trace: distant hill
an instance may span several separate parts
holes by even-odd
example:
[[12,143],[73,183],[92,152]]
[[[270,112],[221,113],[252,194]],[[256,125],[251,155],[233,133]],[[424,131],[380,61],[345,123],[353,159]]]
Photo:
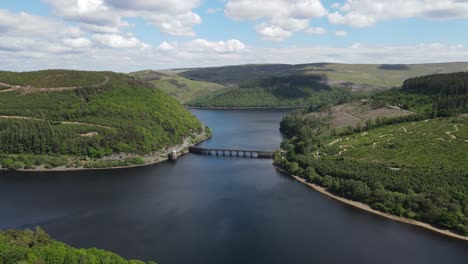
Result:
[[[349,64],[315,63],[297,65],[279,64],[230,66],[182,70],[178,70],[178,75],[192,80],[213,82],[232,86],[231,88],[219,91],[189,100],[186,104],[199,107],[228,106],[292,106],[316,104],[321,100],[325,103],[335,103],[349,97],[349,93],[342,91],[337,93],[334,89],[343,89],[361,94],[374,93],[396,87],[400,87],[406,79],[423,75],[438,73],[448,73],[468,70],[468,63],[451,63],[417,64],[406,65],[396,64],[392,65],[388,64]],[[324,90],[319,87],[327,86],[331,89]]]
[[398,64],[394,65],[388,64],[348,64],[326,63],[318,63],[294,65],[284,64],[246,65],[231,66],[191,69],[179,73],[180,76],[194,80],[213,82],[223,84],[236,85],[247,80],[263,78],[271,76],[284,75],[296,75],[300,74],[323,75],[331,82],[336,85],[350,86],[350,84],[354,84],[358,88],[363,85],[378,88],[387,88],[401,86],[406,79],[429,74],[468,71],[468,63],[464,62],[457,62],[453,63],[413,64],[404,65]]
[[316,106],[324,104],[335,104],[341,101],[344,101],[351,97],[351,89],[330,87],[324,80],[324,77],[319,75],[280,75],[278,76],[273,76],[252,80],[248,80],[239,84],[239,88],[230,88],[221,90],[195,99],[186,104],[190,106],[201,107],[260,107],[311,106]]
[[144,163],[141,159],[135,159],[135,154],[140,155],[155,153],[169,147],[183,143],[185,139],[202,131],[202,124],[177,101],[147,82],[136,79],[127,75],[110,72],[84,72],[59,70],[22,73],[0,73],[0,81],[3,87],[0,91],[0,161],[3,168],[31,168],[37,166],[55,167],[60,166],[83,166],[82,160],[115,156],[118,160],[120,154],[122,162],[112,164],[121,166]]
[[226,88],[225,86],[220,84],[216,83],[201,81],[196,81],[188,79],[171,72],[157,71],[150,70],[141,71],[132,73],[129,74],[135,77],[149,82],[158,88],[164,91],[175,98],[180,102],[184,104],[194,99],[199,97],[221,89]]

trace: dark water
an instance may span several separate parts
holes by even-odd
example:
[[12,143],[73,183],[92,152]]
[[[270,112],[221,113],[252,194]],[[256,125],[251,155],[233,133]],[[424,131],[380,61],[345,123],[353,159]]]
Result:
[[[145,167],[119,170],[45,173],[0,172],[0,228],[22,228],[40,225],[55,238],[78,247],[98,247],[116,252],[127,258],[152,259],[164,264],[207,263],[440,263],[468,263],[468,243],[440,236],[419,228],[381,218],[336,202],[276,172],[271,165],[271,161],[240,158],[209,157],[186,155],[173,163],[169,162]],[[203,144],[220,147],[249,147],[269,150],[277,148],[281,139],[278,129],[278,122],[285,111],[219,111],[193,110],[195,114],[213,129],[215,138]]]

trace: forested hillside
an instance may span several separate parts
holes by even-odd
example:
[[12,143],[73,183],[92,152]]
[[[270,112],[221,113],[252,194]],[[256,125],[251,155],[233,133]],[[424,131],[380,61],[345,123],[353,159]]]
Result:
[[[65,160],[78,159],[99,158],[119,153],[148,154],[183,142],[184,138],[202,131],[202,127],[198,120],[174,99],[160,90],[153,88],[147,83],[122,74],[106,72],[100,73],[75,72],[61,71],[66,75],[74,76],[78,74],[81,78],[78,83],[93,83],[95,79],[103,80],[106,76],[109,80],[105,85],[84,87],[76,90],[37,92],[32,89],[25,91],[0,92],[0,158],[2,158],[2,167],[9,167],[16,162],[15,168],[27,165],[47,165],[52,168],[58,165],[71,165]],[[26,85],[33,85],[36,79],[48,79],[49,71],[38,73],[31,73],[30,76],[47,75],[21,82]],[[76,85],[72,80],[46,83],[54,87],[65,84]],[[126,163],[136,162],[141,164],[141,160],[130,160]],[[0,82],[8,81],[0,78]]]
[[[275,163],[293,174],[326,188],[331,192],[346,198],[369,204],[372,208],[385,212],[429,223],[443,229],[447,229],[468,236],[468,118],[457,114],[466,113],[467,73],[457,73],[421,77],[406,81],[401,89],[385,92],[369,100],[336,106],[331,108],[325,107],[318,113],[303,109],[288,114],[281,122],[281,131],[290,138],[282,143],[283,152],[276,154]],[[402,111],[403,115],[395,115],[391,112],[374,111],[380,109],[400,109],[390,105],[399,105],[416,112]],[[350,124],[348,120],[354,121],[353,125],[345,127],[339,124]],[[442,118],[436,116],[455,116]]]
[[24,72],[16,72],[0,71],[0,82],[13,85],[26,86],[33,86],[39,88],[48,88],[74,86],[79,86],[92,85],[105,82],[105,76],[111,74],[108,72],[86,72],[82,71],[60,70],[42,70],[44,71]]
[[[97,263],[128,264],[144,264],[145,262],[137,260],[126,260],[117,254],[107,251],[94,248],[88,249],[77,249],[60,242],[51,239],[48,234],[39,228],[34,232],[30,230],[21,231],[11,230],[5,231],[0,231],[0,263],[5,264],[39,264],[37,263],[50,264],[62,263],[71,264]],[[148,264],[155,264],[155,262],[149,260]]]
[[239,88],[233,88],[225,89],[198,98],[186,104],[191,106],[202,107],[266,107],[289,106],[305,106],[325,104],[334,104],[342,101],[346,101],[351,95],[351,89],[336,88],[332,88],[324,83],[323,76],[317,75],[288,75],[284,76],[278,76],[252,80],[248,80],[239,84]]
[[400,106],[406,109],[432,116],[451,116],[468,112],[468,72],[459,72],[461,73],[440,74],[430,75],[409,79],[405,81],[401,89],[395,89],[376,95],[374,99],[383,103],[387,103]]

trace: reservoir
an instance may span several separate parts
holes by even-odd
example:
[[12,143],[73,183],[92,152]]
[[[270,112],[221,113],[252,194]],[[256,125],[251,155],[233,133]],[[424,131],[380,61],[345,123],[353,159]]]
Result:
[[[0,171],[0,229],[16,228],[21,229],[40,226],[54,238],[76,247],[96,247],[112,251],[130,259],[154,260],[161,264],[282,263],[468,263],[468,243],[439,235],[417,227],[397,222],[368,213],[333,200],[276,171],[272,165],[272,160],[192,155],[188,154],[175,161],[134,168],[111,170],[56,172],[26,172]],[[213,130],[213,138],[200,145],[204,147],[267,150],[277,150],[282,139],[279,129],[279,121],[289,110],[198,110],[190,110]]]

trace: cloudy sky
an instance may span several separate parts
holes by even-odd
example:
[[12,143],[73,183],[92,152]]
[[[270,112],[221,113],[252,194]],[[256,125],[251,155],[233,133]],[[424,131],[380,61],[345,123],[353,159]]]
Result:
[[55,68],[94,70],[110,70],[126,72],[144,69],[160,69],[228,65],[252,63],[302,63],[325,62],[360,63],[412,63],[458,61],[468,61],[468,0],[176,0],[0,0],[0,69],[20,71]]

